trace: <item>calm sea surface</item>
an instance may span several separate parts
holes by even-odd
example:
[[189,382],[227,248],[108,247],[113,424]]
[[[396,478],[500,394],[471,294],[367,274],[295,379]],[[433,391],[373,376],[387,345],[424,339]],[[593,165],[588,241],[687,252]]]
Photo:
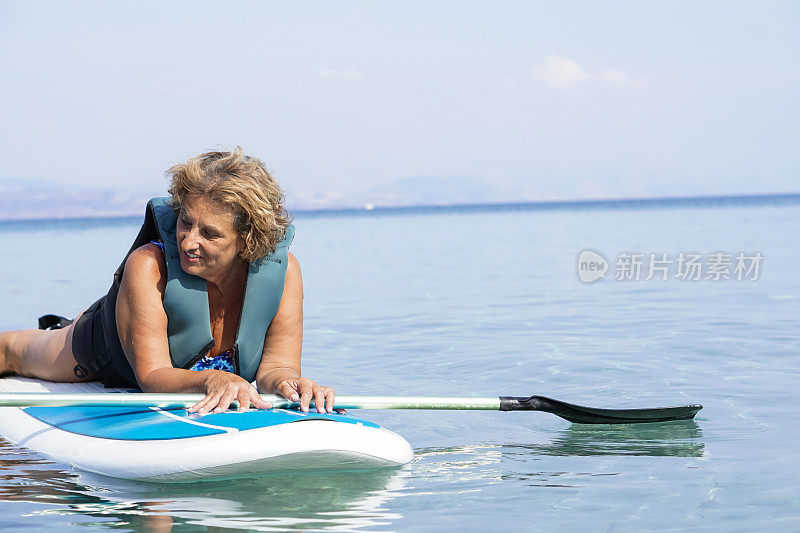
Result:
[[[365,411],[357,413],[405,436],[415,449],[415,461],[403,468],[372,473],[279,476],[240,481],[170,486],[125,482],[91,476],[0,439],[0,531],[72,530],[279,531],[358,531],[523,530],[610,531],[699,529],[709,531],[800,531],[800,291],[800,203],[796,199],[715,204],[711,201],[638,205],[588,205],[554,209],[483,208],[297,215],[293,253],[300,259],[305,285],[304,373],[344,394],[413,395],[547,395],[574,403],[602,407],[649,407],[695,403],[706,405],[695,421],[621,426],[574,425],[545,413]],[[137,232],[139,220],[0,223],[0,329],[31,328],[42,313],[74,315],[107,290],[112,274]],[[761,256],[757,279],[677,280],[673,262],[665,282],[659,273],[647,282],[650,256],[643,256],[639,281],[614,279],[625,257],[638,252],[675,262],[680,254],[702,254],[703,279],[717,252],[733,254],[732,278],[737,255]],[[603,255],[610,264],[606,279],[587,284],[578,280],[577,255],[587,247]]]

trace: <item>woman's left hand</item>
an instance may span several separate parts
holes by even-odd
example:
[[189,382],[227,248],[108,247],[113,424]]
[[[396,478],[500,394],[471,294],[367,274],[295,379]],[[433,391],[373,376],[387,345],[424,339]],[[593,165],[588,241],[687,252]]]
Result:
[[285,379],[276,386],[277,391],[283,396],[291,401],[300,403],[300,409],[304,412],[308,412],[311,400],[314,400],[316,409],[318,413],[332,413],[334,404],[335,394],[334,389],[329,387],[321,386],[309,378],[302,377]]

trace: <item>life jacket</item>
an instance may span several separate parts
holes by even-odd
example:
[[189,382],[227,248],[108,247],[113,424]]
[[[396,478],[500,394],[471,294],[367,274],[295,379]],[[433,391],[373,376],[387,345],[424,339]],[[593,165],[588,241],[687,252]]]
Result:
[[[169,197],[152,198],[148,203],[144,222],[133,245],[115,274],[111,289],[105,298],[103,323],[111,366],[129,382],[135,377],[121,349],[115,319],[115,304],[127,256],[139,247],[157,239],[163,243],[167,272],[167,282],[162,302],[168,319],[167,331],[171,361],[175,368],[189,368],[199,359],[210,352],[215,344],[211,333],[208,296],[205,279],[187,273],[181,268],[176,236],[177,217],[169,203]],[[294,235],[294,226],[290,224],[283,238],[266,258],[249,263],[244,296],[233,351],[235,372],[248,381],[253,381],[262,356],[266,332],[278,309],[283,292],[289,247]]]

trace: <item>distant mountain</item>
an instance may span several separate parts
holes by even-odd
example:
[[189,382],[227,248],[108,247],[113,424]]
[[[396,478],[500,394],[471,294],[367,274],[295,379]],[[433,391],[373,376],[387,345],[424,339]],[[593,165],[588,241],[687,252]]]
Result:
[[493,202],[505,201],[509,200],[508,191],[501,189],[496,185],[483,180],[469,177],[447,176],[409,176],[382,183],[368,189],[358,195],[359,200],[364,203],[385,206],[412,205],[430,205]]
[[0,179],[0,220],[116,216],[143,215],[145,203],[153,194],[117,189],[58,184],[44,180],[26,180],[6,177]]
[[[347,192],[337,190],[321,191],[317,190],[290,192],[287,196],[287,207],[291,211],[327,209],[386,207],[421,205],[446,205],[540,200],[544,198],[534,196],[523,190],[510,188],[497,183],[475,178],[458,176],[410,176],[380,183],[361,191]],[[162,191],[135,191],[123,189],[58,184],[44,180],[19,179],[6,177],[0,179],[0,220],[142,215],[146,200]]]
[[481,179],[461,176],[408,176],[380,183],[364,190],[346,193],[331,191],[326,192],[312,191],[295,192],[287,196],[287,202],[292,210],[316,209],[391,207],[421,205],[446,205],[542,200],[526,191]]

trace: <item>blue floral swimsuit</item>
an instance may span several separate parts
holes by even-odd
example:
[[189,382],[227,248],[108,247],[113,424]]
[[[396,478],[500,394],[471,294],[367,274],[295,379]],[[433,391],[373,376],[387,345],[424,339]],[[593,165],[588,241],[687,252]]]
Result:
[[[214,356],[208,354],[198,359],[189,369],[198,371],[211,369],[227,371],[235,374],[235,368],[233,351],[232,349]],[[150,242],[159,246],[164,252],[164,246],[162,242],[156,240]]]
[[188,370],[198,370],[196,371],[211,369],[227,371],[235,374],[234,358],[231,350],[215,355],[217,356],[206,355],[197,360]]

